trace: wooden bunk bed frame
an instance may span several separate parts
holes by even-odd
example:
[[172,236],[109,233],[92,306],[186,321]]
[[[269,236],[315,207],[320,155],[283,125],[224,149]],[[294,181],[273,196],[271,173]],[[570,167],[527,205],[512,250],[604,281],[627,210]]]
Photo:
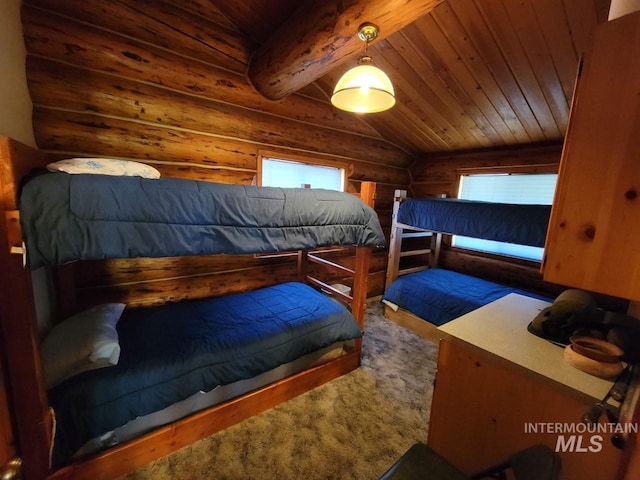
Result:
[[[425,223],[433,226],[431,230],[399,222],[398,218],[401,205],[407,198],[407,192],[403,190],[396,190],[394,196],[390,242],[385,287],[385,292],[399,276],[438,267],[439,265],[443,236],[466,228],[466,233],[461,234],[471,237],[475,236],[473,228],[469,229],[468,224],[460,228],[453,223],[430,223]],[[488,236],[480,237],[517,244],[523,237],[522,232],[526,232],[527,237],[523,242],[540,242],[542,219],[548,207],[544,206],[522,205],[526,212],[531,212],[532,222],[523,222],[524,229],[505,232],[504,226],[513,223],[513,209],[507,204],[508,211],[504,210],[505,204],[495,203],[499,207],[494,223],[489,222],[491,229]],[[385,317],[413,331],[420,336],[437,344],[442,336],[437,326],[409,311],[383,299]],[[411,263],[408,268],[400,268],[401,258],[418,256],[419,261]],[[423,238],[422,245],[405,244],[404,239]],[[439,213],[444,219],[450,219],[458,215],[463,218],[470,213],[465,209],[462,214],[454,213],[452,217]],[[440,202],[435,199],[429,199],[431,203],[450,203],[446,201]],[[488,281],[498,287],[504,284]],[[515,214],[522,216],[522,211],[518,210]],[[476,202],[477,206],[487,202]],[[471,274],[464,275],[472,279]],[[456,205],[456,200],[449,205]],[[426,220],[417,220],[419,223]],[[465,204],[461,202],[458,206]],[[530,245],[535,243],[524,243]]]
[[[58,479],[86,479],[97,480],[117,477],[151,461],[257,414],[357,368],[360,364],[362,340],[357,341],[354,348],[337,358],[182,419],[126,443],[114,447],[55,471],[50,471],[49,462],[51,441],[54,434],[54,420],[48,404],[40,357],[38,328],[30,273],[22,265],[22,239],[19,220],[18,197],[20,182],[32,170],[43,167],[52,160],[47,154],[5,137],[0,137],[0,183],[2,195],[1,205],[3,221],[0,221],[0,260],[3,271],[0,298],[0,331],[15,418],[15,431],[19,450],[23,460],[23,472],[25,480]],[[354,268],[348,268],[309,252],[299,252],[297,268],[299,280],[323,289],[351,306],[351,310],[363,332],[367,292],[367,281],[371,251],[369,247],[356,247]],[[352,295],[347,294],[308,274],[310,262],[337,270],[341,275],[352,278]],[[362,182],[360,197],[366,203],[373,207],[376,185],[372,182]]]
[[[388,265],[386,274],[385,289],[401,275],[409,274],[438,266],[443,233],[424,229],[398,222],[397,217],[401,203],[407,198],[407,190],[395,190],[393,206],[388,258]],[[400,307],[396,310],[384,303],[384,316],[398,324],[413,331],[418,335],[437,344],[441,336],[437,329],[437,327],[405,309]],[[403,239],[418,238],[430,239],[428,247],[413,250],[407,249],[403,250]],[[422,265],[400,269],[400,259],[404,257],[417,257],[427,257]]]

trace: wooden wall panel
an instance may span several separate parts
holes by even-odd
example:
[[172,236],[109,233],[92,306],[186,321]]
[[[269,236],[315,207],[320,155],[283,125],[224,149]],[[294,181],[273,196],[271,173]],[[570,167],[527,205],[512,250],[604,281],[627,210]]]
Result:
[[[228,104],[247,108],[247,113],[260,112],[266,116],[265,120],[292,119],[303,123],[311,133],[311,125],[322,126],[324,130],[353,132],[364,137],[355,137],[347,143],[364,144],[364,152],[368,150],[366,146],[367,141],[384,149],[401,164],[408,162],[406,154],[384,141],[378,140],[379,135],[364,123],[336,110],[328,104],[297,95],[292,95],[285,100],[278,102],[268,101],[256,93],[243,75],[170,51],[113,32],[75,21],[48,11],[25,4],[22,10],[23,26],[27,53],[40,58],[56,60],[63,63],[120,77],[159,86],[167,91],[176,91],[184,95],[193,95],[200,98],[216,100],[221,108]],[[92,91],[92,84],[86,84],[83,88]]]
[[[395,86],[398,101],[395,108],[375,116],[333,115],[328,99],[336,80],[356,59],[350,59],[285,102],[266,103],[249,88],[237,95],[254,95],[250,108],[294,118],[304,122],[326,120],[326,128],[344,119],[353,124],[338,126],[348,130],[359,127],[364,135],[380,138],[375,129],[386,139],[417,156],[429,152],[471,150],[489,146],[499,146],[561,140],[569,111],[568,107],[578,63],[595,25],[606,20],[610,0],[524,0],[516,2],[505,0],[448,0],[400,31],[372,43],[372,57],[387,69]],[[290,0],[209,2],[197,0],[117,0],[90,0],[81,4],[68,0],[29,0],[28,4],[48,15],[58,13],[62,20],[95,26],[99,35],[105,32],[125,40],[135,51],[113,49],[115,54],[126,52],[142,62],[149,62],[149,56],[137,50],[152,50],[159,54],[174,54],[242,77],[252,51],[264,43],[291,18],[300,2]],[[313,116],[312,110],[289,108],[304,98],[315,100],[324,113]],[[82,56],[82,46],[70,38],[68,58]],[[238,90],[249,86],[245,81],[233,84]],[[226,81],[222,73],[218,71],[215,83]],[[196,79],[198,88],[211,88],[206,83]]]
[[98,155],[131,158],[152,162],[157,161],[195,164],[202,167],[224,167],[255,172],[257,167],[256,152],[235,143],[237,149],[228,154],[229,141],[222,140],[222,148],[217,146],[217,137],[188,130],[176,130],[134,121],[102,116],[90,113],[78,113],[35,106],[33,120],[39,124],[37,139],[41,149],[66,152],[91,152]]
[[31,4],[49,10],[71,13],[73,18],[145,42],[239,73],[245,72],[250,51],[243,35],[225,23],[224,17],[219,13],[215,16],[214,9],[210,9],[194,23],[193,13],[161,0],[127,0],[98,2],[92,1],[78,2],[74,0],[32,0]]
[[536,262],[532,262],[521,260],[506,261],[502,258],[497,256],[481,256],[464,250],[443,248],[441,252],[440,264],[446,268],[489,280],[502,284],[509,285],[536,291],[554,298],[566,288],[561,286],[547,283],[543,281],[539,266]]
[[125,303],[130,307],[147,307],[172,302],[222,295],[256,289],[285,282],[298,280],[295,265],[287,264],[276,265],[229,271],[213,272],[207,275],[176,277],[170,277],[147,283],[129,283],[90,289],[78,289],[76,309],[82,310],[92,305],[107,302],[120,302]]
[[412,180],[410,190],[413,197],[434,196],[444,194],[449,197],[457,197],[458,179],[461,174],[481,173],[551,172],[555,174],[558,170],[562,146],[558,144],[544,146],[497,150],[487,150],[449,155],[431,156],[418,161],[410,168]]
[[[23,8],[25,39],[29,55],[28,76],[30,90],[35,104],[63,110],[86,111],[105,116],[115,116],[162,125],[175,129],[187,129],[265,146],[274,146],[328,155],[386,165],[402,170],[411,160],[404,152],[378,138],[377,132],[363,122],[341,113],[325,103],[294,94],[282,102],[268,102],[254,92],[243,76],[170,52],[156,48],[106,30],[102,31],[26,4]],[[43,118],[34,123],[37,135]],[[38,136],[40,142],[46,133]]]

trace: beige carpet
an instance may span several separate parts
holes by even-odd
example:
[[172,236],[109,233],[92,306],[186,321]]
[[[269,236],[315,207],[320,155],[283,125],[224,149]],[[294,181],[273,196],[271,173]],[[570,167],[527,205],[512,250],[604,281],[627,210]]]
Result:
[[417,440],[426,440],[437,349],[435,345],[383,318],[379,298],[369,300],[365,330],[362,365],[359,369],[307,393],[154,462],[124,477],[129,480],[238,479],[295,480],[356,479],[361,480],[376,479]]

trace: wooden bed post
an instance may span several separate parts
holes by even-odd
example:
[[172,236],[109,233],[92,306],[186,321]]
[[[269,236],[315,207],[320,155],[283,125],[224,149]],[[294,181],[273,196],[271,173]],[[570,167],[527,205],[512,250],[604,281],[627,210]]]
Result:
[[442,232],[435,232],[432,238],[430,258],[430,267],[434,268],[438,267],[441,247],[442,241]]
[[299,250],[297,253],[297,265],[298,281],[304,283],[306,280],[308,269],[308,251],[304,250]]
[[[353,296],[352,313],[360,325],[361,329],[364,330],[364,321],[366,310],[366,303],[368,291],[368,277],[371,254],[371,249],[368,247],[361,246],[356,248],[355,272],[352,296]],[[361,189],[360,196],[362,201],[373,208],[375,203],[376,187],[375,182],[361,182]]]
[[[17,221],[16,188],[15,178],[42,161],[43,154],[5,137],[0,137],[0,183],[3,200],[0,204],[0,264],[2,271],[0,287],[0,344],[5,356],[8,378],[16,424],[18,445],[23,461],[22,468],[25,480],[39,480],[47,477],[49,470],[49,447],[52,434],[51,420],[41,366],[37,322],[34,304],[30,273],[22,267],[22,255],[10,253],[15,242],[15,238],[9,238],[14,230],[13,223]],[[15,151],[20,151],[19,157],[34,160],[32,165],[12,165],[8,163],[11,156],[16,156]]]
[[356,247],[355,274],[353,288],[353,294],[352,313],[359,324],[362,330],[364,330],[364,322],[366,310],[366,304],[368,288],[368,275],[371,252],[368,247]]
[[394,195],[394,201],[392,215],[392,223],[389,242],[388,265],[386,274],[385,291],[393,281],[398,277],[399,271],[400,254],[402,242],[402,229],[397,224],[397,216],[400,203],[407,198],[407,190],[395,190]]

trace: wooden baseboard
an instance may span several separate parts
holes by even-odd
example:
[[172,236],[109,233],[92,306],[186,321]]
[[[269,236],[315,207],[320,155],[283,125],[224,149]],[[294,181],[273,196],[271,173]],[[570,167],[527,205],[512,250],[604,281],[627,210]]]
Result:
[[388,319],[399,325],[412,331],[417,335],[436,344],[438,344],[442,336],[435,325],[419,317],[404,309],[400,308],[396,311],[391,308],[386,304],[384,307],[384,316]]

